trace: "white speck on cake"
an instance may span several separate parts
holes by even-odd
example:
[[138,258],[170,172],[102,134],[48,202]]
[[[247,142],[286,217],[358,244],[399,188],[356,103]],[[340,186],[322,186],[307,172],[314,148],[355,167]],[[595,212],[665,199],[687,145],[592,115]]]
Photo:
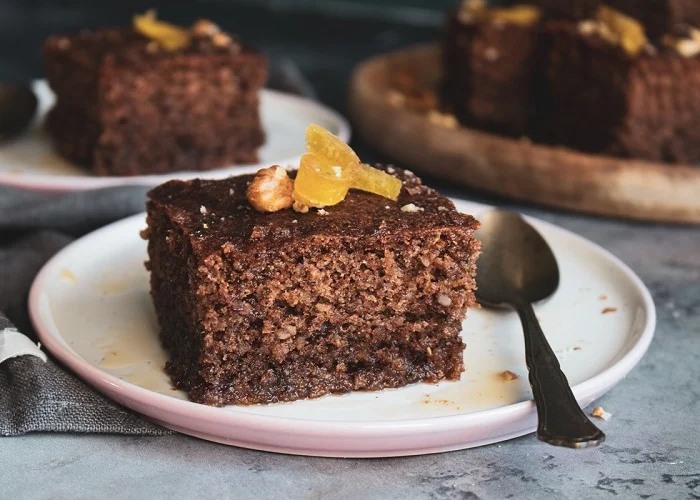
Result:
[[202,223],[202,227],[205,229],[208,229],[209,228],[208,224],[204,223],[203,225]]
[[439,296],[438,294],[437,300],[440,305],[446,306],[450,306],[452,302],[451,298],[448,296],[444,294],[440,294]]
[[322,208],[317,211],[317,214],[321,216],[325,216],[329,214],[329,212]]
[[458,126],[458,122],[457,118],[453,115],[448,113],[442,113],[436,110],[431,110],[428,114],[428,119],[433,123],[440,126],[447,128],[455,128]]
[[292,221],[293,224],[297,224],[299,222],[296,220],[297,219],[293,220]]
[[415,204],[411,203],[410,203],[401,207],[401,211],[403,212],[410,213],[416,213],[424,211],[424,208],[416,206]]
[[404,106],[406,100],[406,96],[400,92],[393,89],[388,92],[387,96],[387,100],[389,104],[395,107],[400,107]]
[[492,62],[493,62],[499,59],[500,55],[499,51],[494,47],[488,47],[484,52],[484,56],[487,61]]
[[233,188],[231,188],[229,189],[229,193],[232,197],[234,194],[235,193]]
[[448,208],[443,206],[439,206],[438,209],[438,211],[446,211],[450,210]]
[[207,214],[207,210],[205,206],[203,205],[201,205],[200,208],[200,213],[204,215]]
[[61,38],[57,40],[56,44],[59,50],[66,50],[71,47],[71,43],[70,39],[63,37],[62,37]]
[[276,332],[276,337],[281,340],[285,340],[290,338],[296,335],[297,331],[296,327],[292,326],[287,326],[282,329]]
[[385,206],[385,209],[390,209],[390,206],[386,205],[388,206]]
[[390,174],[394,174],[396,171],[394,167],[390,166],[386,167],[386,172]]
[[332,168],[336,177],[341,177],[342,175],[342,167],[338,166],[333,166]]

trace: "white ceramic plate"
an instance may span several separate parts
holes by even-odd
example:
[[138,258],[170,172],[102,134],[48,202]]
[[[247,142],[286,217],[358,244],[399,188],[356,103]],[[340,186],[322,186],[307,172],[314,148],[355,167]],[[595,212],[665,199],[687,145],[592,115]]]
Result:
[[268,142],[260,149],[260,163],[253,165],[240,165],[204,172],[181,172],[164,175],[152,175],[128,177],[99,177],[61,157],[54,149],[49,137],[42,129],[43,118],[55,101],[55,96],[44,80],[34,82],[34,89],[39,100],[39,107],[35,123],[23,136],[0,147],[0,183],[35,190],[67,191],[100,188],[130,184],[156,185],[171,179],[220,178],[236,174],[254,173],[261,168],[275,164],[284,165],[297,162],[299,157],[304,153],[304,130],[309,123],[318,123],[348,142],[350,138],[350,128],[346,120],[336,112],[316,102],[289,94],[266,89],[262,91],[261,106],[261,115]]
[[[325,456],[362,457],[411,455],[467,448],[509,439],[536,430],[536,412],[527,381],[522,333],[515,313],[473,308],[463,326],[466,371],[459,382],[446,382],[435,385],[417,384],[402,389],[324,397],[320,399],[265,406],[215,408],[189,402],[183,393],[172,390],[163,368],[166,357],[158,342],[155,316],[149,295],[148,275],[143,266],[147,249],[138,232],[146,225],[142,214],[105,227],[77,241],[56,255],[38,275],[30,293],[30,314],[43,344],[61,361],[105,395],[177,431],[218,442],[250,448],[288,453]],[[622,379],[640,360],[652,339],[655,323],[655,309],[648,290],[630,269],[602,248],[561,228],[536,220],[532,222],[553,247],[561,268],[561,286],[553,298],[535,310],[581,405],[588,405]],[[486,207],[457,201],[459,210],[478,214]],[[498,375],[508,369],[521,376],[518,380],[506,384]]]

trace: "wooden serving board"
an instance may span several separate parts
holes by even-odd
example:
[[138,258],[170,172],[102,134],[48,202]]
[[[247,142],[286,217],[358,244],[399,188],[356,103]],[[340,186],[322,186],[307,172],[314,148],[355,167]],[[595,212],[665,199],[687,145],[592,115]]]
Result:
[[666,164],[586,154],[563,148],[533,144],[526,140],[511,139],[462,127],[448,128],[436,125],[425,116],[390,104],[388,98],[390,72],[399,69],[413,73],[426,85],[436,87],[441,78],[439,49],[435,44],[402,50],[373,58],[359,65],[353,73],[350,96],[350,111],[356,130],[367,142],[394,159],[398,164],[426,174],[515,199],[586,213],[651,221],[690,223],[700,223],[700,167]]

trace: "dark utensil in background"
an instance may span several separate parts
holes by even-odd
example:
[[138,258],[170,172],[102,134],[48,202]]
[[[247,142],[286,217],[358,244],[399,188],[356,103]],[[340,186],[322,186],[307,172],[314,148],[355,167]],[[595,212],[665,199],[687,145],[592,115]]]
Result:
[[25,131],[33,119],[36,113],[38,104],[38,100],[31,87],[26,84],[0,84],[0,140],[4,141],[16,137]]

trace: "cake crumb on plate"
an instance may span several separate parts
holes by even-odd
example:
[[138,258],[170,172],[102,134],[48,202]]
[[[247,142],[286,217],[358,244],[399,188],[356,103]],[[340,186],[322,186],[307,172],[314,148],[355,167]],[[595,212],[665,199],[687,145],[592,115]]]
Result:
[[504,370],[506,371],[501,372],[500,376],[503,381],[506,382],[510,382],[518,379],[519,375],[509,370]]
[[600,406],[596,406],[591,413],[591,416],[605,421],[609,420],[612,416],[612,414],[606,411]]

